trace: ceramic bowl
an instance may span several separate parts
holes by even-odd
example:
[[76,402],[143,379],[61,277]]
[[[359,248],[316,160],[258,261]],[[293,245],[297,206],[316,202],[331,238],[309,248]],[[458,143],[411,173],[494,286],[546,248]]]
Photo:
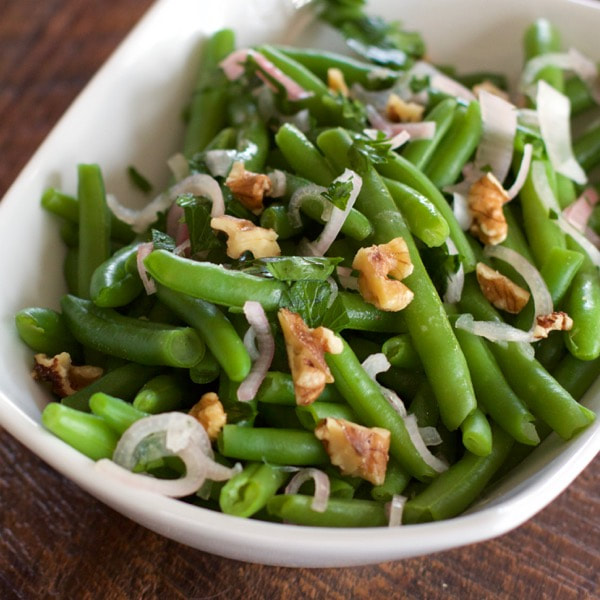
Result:
[[[40,427],[40,410],[50,398],[30,378],[31,352],[17,339],[13,316],[18,309],[32,305],[56,307],[63,290],[61,267],[63,251],[55,222],[39,208],[40,194],[49,184],[74,193],[77,162],[98,162],[103,168],[107,189],[134,205],[142,200],[133,196],[125,174],[125,166],[134,164],[158,185],[166,185],[168,172],[164,161],[179,148],[181,137],[180,112],[191,90],[199,49],[208,34],[225,26],[236,29],[240,47],[264,41],[309,44],[332,49],[344,49],[340,39],[329,30],[309,22],[306,7],[298,12],[290,0],[221,0],[215,3],[186,0],[159,0],[73,104],[30,161],[0,204],[0,267],[3,289],[0,299],[0,424],[42,459],[104,503],[150,529],[195,548],[235,559],[274,565],[326,567],[373,563],[435,552],[491,538],[520,525],[554,499],[582,471],[600,449],[600,420],[567,444],[551,435],[523,464],[464,515],[444,522],[392,528],[362,529],[317,529],[239,519],[125,487],[96,473],[92,462]],[[402,0],[374,0],[368,8],[372,13],[403,20],[409,27],[423,31],[433,61],[457,64],[465,71],[476,69],[501,70],[514,75],[521,65],[521,38],[525,27],[536,17],[546,16],[560,26],[566,45],[573,45],[598,60],[597,33],[600,28],[600,3],[583,0]],[[583,400],[586,405],[600,414],[600,386],[597,382]]]

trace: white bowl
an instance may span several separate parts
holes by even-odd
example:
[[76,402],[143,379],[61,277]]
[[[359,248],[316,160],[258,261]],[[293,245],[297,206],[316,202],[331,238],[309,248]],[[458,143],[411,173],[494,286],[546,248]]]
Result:
[[[157,3],[87,87],[39,149],[0,204],[0,267],[4,284],[0,301],[0,424],[45,461],[100,500],[148,528],[193,547],[235,559],[274,565],[326,567],[373,563],[435,552],[491,538],[518,526],[553,500],[585,467],[600,449],[600,420],[567,444],[552,435],[505,481],[464,516],[442,522],[389,529],[315,529],[240,519],[128,488],[95,473],[92,462],[40,427],[40,409],[49,399],[30,377],[31,353],[17,338],[13,315],[22,307],[35,305],[56,307],[63,290],[61,267],[63,251],[54,220],[39,208],[40,193],[50,184],[68,191],[75,191],[75,165],[80,162],[98,162],[104,170],[108,190],[134,202],[124,168],[133,163],[159,186],[167,181],[165,159],[178,149],[181,138],[180,111],[191,89],[198,49],[208,33],[228,25],[237,31],[240,46],[266,41],[290,43],[294,39],[335,49],[342,48],[340,40],[322,27],[313,26],[303,32],[306,11],[296,14],[289,0],[221,0],[217,3],[180,0],[164,0]],[[546,16],[560,26],[565,42],[598,59],[596,35],[600,27],[600,4],[586,0],[402,0],[376,0],[368,7],[372,13],[403,20],[409,26],[424,32],[433,61],[458,64],[462,69],[499,69],[515,74],[521,63],[521,38],[525,27],[536,17]],[[597,381],[583,403],[600,414],[600,386]]]

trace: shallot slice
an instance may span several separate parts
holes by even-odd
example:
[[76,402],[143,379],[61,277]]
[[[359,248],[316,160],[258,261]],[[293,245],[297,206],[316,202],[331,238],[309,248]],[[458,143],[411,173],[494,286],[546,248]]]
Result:
[[394,494],[391,501],[386,505],[386,509],[388,512],[388,526],[391,527],[401,526],[404,507],[408,497]]
[[238,400],[242,402],[248,402],[254,398],[271,364],[274,355],[275,347],[275,343],[266,314],[261,304],[255,301],[245,301],[243,308],[245,316],[255,333],[258,344],[259,357],[253,362],[251,370],[247,377],[243,380],[238,389],[237,394]]
[[140,244],[137,251],[136,260],[137,269],[145,290],[148,295],[155,294],[157,290],[155,281],[149,278],[144,265],[144,259],[153,251],[154,247],[153,241],[148,243]]
[[316,468],[305,468],[298,471],[290,481],[286,487],[284,493],[287,494],[296,494],[302,485],[302,484],[311,479],[314,479],[315,489],[314,496],[311,505],[312,510],[319,512],[323,512],[326,510],[330,494],[330,480],[326,473]]

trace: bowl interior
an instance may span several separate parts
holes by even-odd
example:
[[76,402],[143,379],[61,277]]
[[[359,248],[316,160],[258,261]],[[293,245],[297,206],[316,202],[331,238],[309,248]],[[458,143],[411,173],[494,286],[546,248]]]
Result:
[[[193,85],[199,47],[208,34],[226,25],[236,30],[240,47],[267,41],[345,50],[340,37],[312,21],[306,7],[297,12],[291,0],[221,0],[218,4],[163,0],[158,2],[76,101],[31,160],[0,205],[0,267],[5,285],[0,300],[0,423],[45,460],[105,502],[147,526],[193,546],[238,559],[275,564],[318,566],[358,564],[415,555],[485,539],[520,524],[558,495],[593,457],[600,447],[598,423],[567,444],[552,436],[466,516],[440,524],[412,526],[393,531],[338,531],[322,535],[306,529],[239,520],[162,498],[158,500],[103,480],[94,472],[92,463],[42,430],[39,424],[40,409],[49,399],[30,377],[31,352],[18,341],[14,326],[14,313],[24,306],[56,306],[64,289],[62,274],[63,249],[54,220],[39,208],[40,194],[49,184],[74,194],[76,187],[76,163],[97,162],[103,167],[107,190],[126,203],[139,206],[142,201],[127,181],[126,168],[132,164],[149,177],[157,190],[166,185],[168,174],[165,160],[179,149],[182,132],[180,115]],[[546,16],[560,26],[565,42],[598,59],[595,42],[600,20],[599,4],[584,0],[552,0],[487,2],[483,0],[374,0],[369,8],[372,13],[403,20],[409,27],[423,31],[433,62],[458,65],[460,71],[499,70],[515,77],[521,66],[521,41],[524,28],[536,17]],[[583,402],[600,413],[600,387],[597,383]]]

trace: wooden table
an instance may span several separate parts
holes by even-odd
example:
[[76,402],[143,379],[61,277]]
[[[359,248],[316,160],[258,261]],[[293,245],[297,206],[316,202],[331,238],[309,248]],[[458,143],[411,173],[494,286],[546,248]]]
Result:
[[[522,527],[493,541],[426,557],[352,569],[307,570],[266,567],[232,561],[193,550],[148,531],[102,505],[48,467],[5,432],[0,432],[0,598],[244,598],[248,599],[295,598],[495,598],[568,599],[600,597],[600,461],[596,460],[555,502]],[[150,5],[149,0],[0,0],[0,197],[75,96]]]

